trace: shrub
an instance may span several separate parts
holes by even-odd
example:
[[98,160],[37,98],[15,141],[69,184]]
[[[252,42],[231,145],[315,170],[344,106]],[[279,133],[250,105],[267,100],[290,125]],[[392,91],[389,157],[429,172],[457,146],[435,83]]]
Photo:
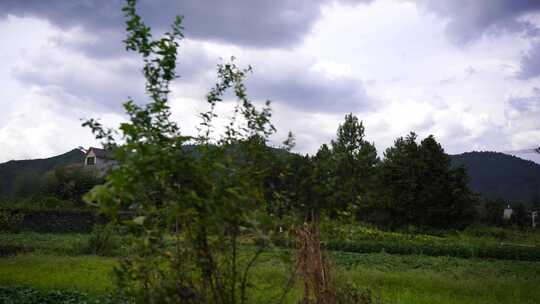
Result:
[[[86,202],[97,204],[133,236],[130,246],[130,258],[122,260],[115,272],[119,292],[138,303],[248,303],[252,287],[250,275],[257,260],[265,247],[249,253],[248,262],[242,262],[238,251],[240,232],[247,231],[263,235],[272,228],[273,222],[267,214],[253,215],[266,201],[264,197],[263,172],[267,169],[260,166],[269,136],[276,131],[270,121],[269,101],[261,108],[255,106],[248,97],[243,81],[250,69],[239,69],[233,61],[218,65],[218,82],[210,90],[206,97],[208,111],[201,113],[201,123],[196,127],[200,131],[197,137],[183,135],[178,124],[172,120],[168,99],[170,82],[176,78],[177,49],[182,38],[182,17],[177,17],[168,32],[158,39],[153,39],[150,29],[136,12],[136,0],[128,0],[123,9],[126,19],[127,37],[124,41],[128,50],[137,51],[142,57],[144,64],[145,88],[152,102],[141,105],[130,99],[123,105],[130,120],[122,123],[119,129],[105,128],[99,121],[91,119],[84,123],[113,155],[117,165],[108,172],[105,184],[94,187],[85,197]],[[214,134],[217,105],[222,103],[229,89],[238,99],[230,120],[221,136]],[[130,210],[134,214],[128,221],[118,221],[118,210]],[[166,246],[169,239],[176,243],[173,248]],[[174,227],[174,238],[169,238],[170,227]]]
[[75,207],[74,206],[73,202],[64,200],[61,200],[55,197],[50,196],[46,196],[48,197],[42,198],[39,202],[39,206],[40,206],[46,209],[72,209]]
[[90,232],[95,224],[105,222],[105,218],[100,216],[95,212],[91,210],[62,210],[64,209],[53,210],[37,208],[36,209],[30,208],[16,209],[18,208],[11,208],[7,209],[0,209],[0,231],[8,231],[10,232],[22,230],[40,232]]
[[8,245],[4,244],[0,244],[0,257],[9,256],[13,256],[22,253],[24,253],[29,251],[27,248],[19,246]]
[[380,298],[375,296],[371,290],[369,289],[359,287],[355,284],[348,281],[339,281],[335,283],[335,291],[336,289],[335,298],[335,303],[340,304],[370,304],[381,303]]
[[114,228],[110,223],[106,225],[95,225],[88,243],[87,251],[88,253],[103,256],[110,256],[117,255],[121,248],[121,241],[119,236],[116,232]]
[[80,211],[81,210],[87,210],[91,209],[87,206],[76,206],[72,201],[62,200],[52,196],[34,196],[28,198],[5,201],[0,201],[0,209],[5,210],[28,210],[32,211],[37,210],[65,210],[69,211],[74,210]]
[[129,302],[110,296],[105,296],[93,297],[84,293],[68,291],[42,291],[28,287],[0,287],[0,303],[11,304],[73,304],[77,303],[92,304],[111,304],[115,303],[118,304],[127,303]]
[[8,211],[1,211],[0,209],[0,232],[18,232],[21,230],[23,221],[25,216],[23,213],[14,212]]

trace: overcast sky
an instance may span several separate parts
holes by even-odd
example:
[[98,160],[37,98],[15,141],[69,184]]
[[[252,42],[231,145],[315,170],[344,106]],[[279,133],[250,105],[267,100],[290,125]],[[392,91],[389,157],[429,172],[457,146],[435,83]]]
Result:
[[[296,151],[314,153],[321,144],[332,139],[345,114],[351,112],[364,121],[368,140],[376,143],[380,155],[399,136],[415,131],[422,137],[433,133],[449,154],[480,150],[504,151],[527,149],[540,145],[540,1],[534,0],[363,0],[238,0],[224,1],[176,0],[149,0],[140,2],[141,15],[156,32],[165,30],[175,15],[184,15],[185,37],[180,50],[179,65],[180,79],[174,83],[171,104],[174,115],[185,132],[192,133],[197,122],[196,114],[205,110],[204,95],[215,79],[215,66],[221,59],[236,56],[240,65],[252,65],[254,70],[247,83],[249,93],[257,100],[272,100],[274,122],[279,132],[273,139],[275,143],[281,142],[289,130],[296,135]],[[96,145],[89,130],[81,127],[81,119],[100,117],[105,124],[114,126],[124,119],[121,103],[130,95],[139,103],[145,102],[139,57],[125,51],[123,45],[124,23],[120,0],[0,0],[0,146],[0,162],[15,159],[46,157],[65,152],[76,147]]]

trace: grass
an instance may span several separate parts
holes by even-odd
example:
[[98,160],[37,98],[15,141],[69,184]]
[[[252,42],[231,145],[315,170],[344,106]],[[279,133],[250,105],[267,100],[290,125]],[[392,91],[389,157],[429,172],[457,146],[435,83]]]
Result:
[[341,254],[336,257],[337,264],[344,268],[344,274],[360,286],[367,287],[382,295],[383,299],[391,303],[540,303],[540,290],[536,287],[540,282],[540,263],[492,260],[464,259],[448,257],[404,256],[384,254]]
[[502,278],[486,278],[464,279],[458,276],[446,276],[428,271],[400,272],[388,273],[369,270],[359,270],[349,274],[349,277],[359,285],[371,288],[376,294],[380,294],[387,303],[459,303],[522,303],[538,303],[540,295],[536,287],[539,281],[529,282],[520,280],[514,281]]
[[461,233],[457,233],[449,234],[447,237],[462,241],[473,242],[480,242],[484,243],[488,242],[505,243],[509,243],[534,246],[540,246],[540,230],[520,230],[515,228],[511,229],[498,227],[474,226],[471,226]]
[[[481,259],[467,259],[451,257],[432,257],[421,255],[394,255],[383,253],[374,253],[364,254],[340,252],[331,252],[332,261],[336,267],[338,276],[350,279],[359,287],[370,288],[387,303],[440,303],[444,304],[457,303],[540,303],[540,262]],[[114,287],[111,271],[118,259],[83,254],[90,238],[89,234],[42,234],[25,232],[17,234],[0,234],[0,246],[9,246],[30,248],[32,253],[0,258],[0,286],[31,286],[45,291],[58,290],[86,292],[92,295],[99,295],[111,292]],[[250,303],[260,303],[277,298],[288,279],[288,270],[291,266],[280,258],[289,254],[287,249],[276,249],[261,256],[260,263],[255,267],[251,277],[254,287],[253,297]],[[491,241],[502,239],[515,240],[523,240],[534,244],[539,233],[493,230],[465,232],[460,235],[447,235],[439,238],[460,238],[479,239],[478,242]],[[286,303],[297,303],[301,292],[297,285],[288,296]],[[252,250],[252,246],[242,246],[242,250],[247,253]],[[380,238],[380,232],[375,232],[373,237]]]
[[[340,275],[351,279],[359,286],[370,288],[387,303],[540,303],[540,291],[537,287],[540,282],[540,263],[492,260],[463,259],[447,257],[403,256],[384,254],[357,254],[339,253],[332,256],[339,270]],[[92,294],[100,294],[110,292],[113,287],[110,271],[116,263],[115,259],[90,256],[80,256],[74,257],[37,254],[28,254],[0,259],[0,285],[27,285],[46,290],[54,289],[83,291]],[[283,286],[288,277],[283,269],[285,265],[277,258],[275,252],[264,254],[261,258],[262,263],[255,269],[252,276],[256,291],[252,303],[258,303],[279,296],[279,287]],[[287,303],[294,303],[300,292],[296,289],[289,295]]]
[[37,253],[48,254],[71,255],[76,255],[83,254],[87,248],[90,237],[90,234],[68,233],[61,234],[49,233],[22,232],[14,234],[6,233],[0,233],[0,246],[18,248],[25,252],[31,251]]
[[0,285],[4,286],[19,285],[26,285],[46,290],[58,289],[59,290],[74,290],[86,292],[90,294],[101,294],[111,292],[113,287],[112,280],[110,272],[116,263],[115,259],[92,256],[77,256],[77,257],[36,254],[28,254],[9,257],[0,258]]

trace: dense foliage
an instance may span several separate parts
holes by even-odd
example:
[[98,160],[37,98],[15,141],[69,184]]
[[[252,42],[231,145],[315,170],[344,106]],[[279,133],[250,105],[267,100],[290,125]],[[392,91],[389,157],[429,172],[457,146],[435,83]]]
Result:
[[58,167],[46,174],[44,178],[44,188],[42,193],[44,197],[54,198],[58,200],[70,202],[76,206],[82,206],[85,204],[82,200],[83,195],[85,194],[96,185],[103,183],[103,179],[98,172],[98,171],[92,168],[87,168],[79,164],[75,164],[67,166]]
[[323,214],[332,218],[350,218],[359,219],[390,228],[396,228],[411,225],[419,227],[444,228],[463,228],[475,219],[475,207],[478,198],[467,186],[467,176],[463,168],[455,168],[451,166],[450,159],[433,136],[427,137],[418,144],[414,132],[404,138],[397,139],[394,145],[386,150],[384,159],[379,161],[374,145],[365,140],[365,132],[362,122],[354,115],[348,114],[337,132],[337,138],[331,142],[331,146],[323,145],[315,156],[291,155],[281,171],[271,173],[282,177],[282,181],[277,188],[283,189],[283,198],[287,201],[286,210],[298,212],[308,218]]
[[[74,203],[79,205],[81,194],[91,188],[87,174],[78,170],[74,170],[73,164],[82,164],[83,155],[80,150],[74,150],[65,154],[47,159],[12,161],[0,165],[0,198],[8,199],[11,204],[27,200],[29,205],[46,206],[45,201],[57,206],[63,203],[53,203],[52,198]],[[536,206],[540,209],[540,172],[540,165],[501,153],[487,152],[472,152],[458,155],[450,155],[451,165],[456,168],[463,166],[468,176],[468,184],[470,189],[480,194],[487,202],[503,198],[504,205],[522,202],[526,204],[527,209]],[[331,169],[337,165],[331,155],[331,145],[323,145],[313,157],[316,172],[313,178],[325,185],[337,184],[341,187],[318,187],[313,197],[304,201],[318,200],[318,205],[343,197],[343,191],[330,191],[330,189],[344,189],[346,184],[342,185],[336,181]],[[286,167],[291,170],[300,170],[307,158],[302,156],[290,155],[286,150],[268,148],[264,157],[269,161],[265,165],[268,172],[265,185],[268,189],[267,194],[275,193],[279,189],[285,189],[287,181],[276,178],[280,172],[285,172]],[[364,202],[375,199],[373,197],[362,196]],[[477,220],[485,222],[483,213]],[[94,184],[101,183],[99,179],[90,182]],[[499,225],[496,221],[486,221]],[[358,190],[367,188],[358,186]],[[349,193],[349,197],[355,197]],[[294,200],[299,201],[298,196]]]
[[83,166],[82,161],[83,156],[81,150],[74,150],[65,154],[53,158],[33,160],[8,162],[0,165],[0,187],[0,207],[18,207],[44,209],[79,208],[86,206],[81,197],[98,184],[103,183],[103,178],[99,172],[93,168]]
[[49,158],[42,159],[10,161],[0,165],[0,198],[18,198],[31,196],[37,194],[42,190],[43,184],[43,177],[46,173],[59,167],[76,163],[82,164],[84,157],[84,153],[77,148],[64,154]]
[[477,199],[467,186],[467,177],[463,168],[452,168],[448,157],[432,135],[424,139],[418,145],[416,134],[412,133],[404,138],[399,138],[395,141],[394,146],[387,149],[379,173],[379,202],[374,207],[379,215],[384,214],[383,223],[392,226],[403,226],[412,225],[422,227],[450,228],[463,227],[472,222],[474,218],[474,205]]
[[98,214],[95,210],[75,209],[55,209],[19,208],[8,208],[4,209],[0,209],[0,231],[20,231],[51,232],[90,232],[94,225],[106,222],[106,218]]
[[338,127],[337,138],[329,145],[323,144],[315,156],[290,154],[280,157],[281,162],[271,162],[267,165],[279,169],[268,172],[267,179],[275,181],[272,185],[280,194],[279,198],[285,202],[280,213],[299,213],[304,220],[316,220],[322,215],[334,218],[355,216],[358,209],[363,205],[372,200],[375,187],[375,181],[376,167],[379,161],[374,145],[365,139],[364,126],[353,113],[345,116],[345,121]]
[[[340,210],[344,211],[352,207],[353,211],[359,205],[365,204],[374,186],[374,181],[376,166],[379,160],[377,154],[374,144],[368,142],[365,138],[365,130],[362,122],[354,115],[350,114],[345,116],[343,124],[339,125],[337,132],[337,138],[331,142],[331,171],[333,178],[332,182],[328,186],[331,190],[332,195],[329,204],[335,210]],[[325,149],[323,146],[318,154],[320,161],[320,166],[325,166]],[[324,172],[324,168],[319,171]]]

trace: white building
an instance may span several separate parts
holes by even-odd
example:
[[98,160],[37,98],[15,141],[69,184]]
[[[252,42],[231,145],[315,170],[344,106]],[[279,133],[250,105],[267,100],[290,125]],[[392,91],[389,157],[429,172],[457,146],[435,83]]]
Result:
[[92,168],[96,169],[101,175],[105,174],[108,169],[116,162],[110,157],[110,152],[104,149],[96,148],[91,146],[86,152],[84,163],[84,167]]
[[511,205],[507,205],[507,208],[504,209],[503,215],[503,219],[508,220],[510,220],[513,213],[513,209],[509,206]]

